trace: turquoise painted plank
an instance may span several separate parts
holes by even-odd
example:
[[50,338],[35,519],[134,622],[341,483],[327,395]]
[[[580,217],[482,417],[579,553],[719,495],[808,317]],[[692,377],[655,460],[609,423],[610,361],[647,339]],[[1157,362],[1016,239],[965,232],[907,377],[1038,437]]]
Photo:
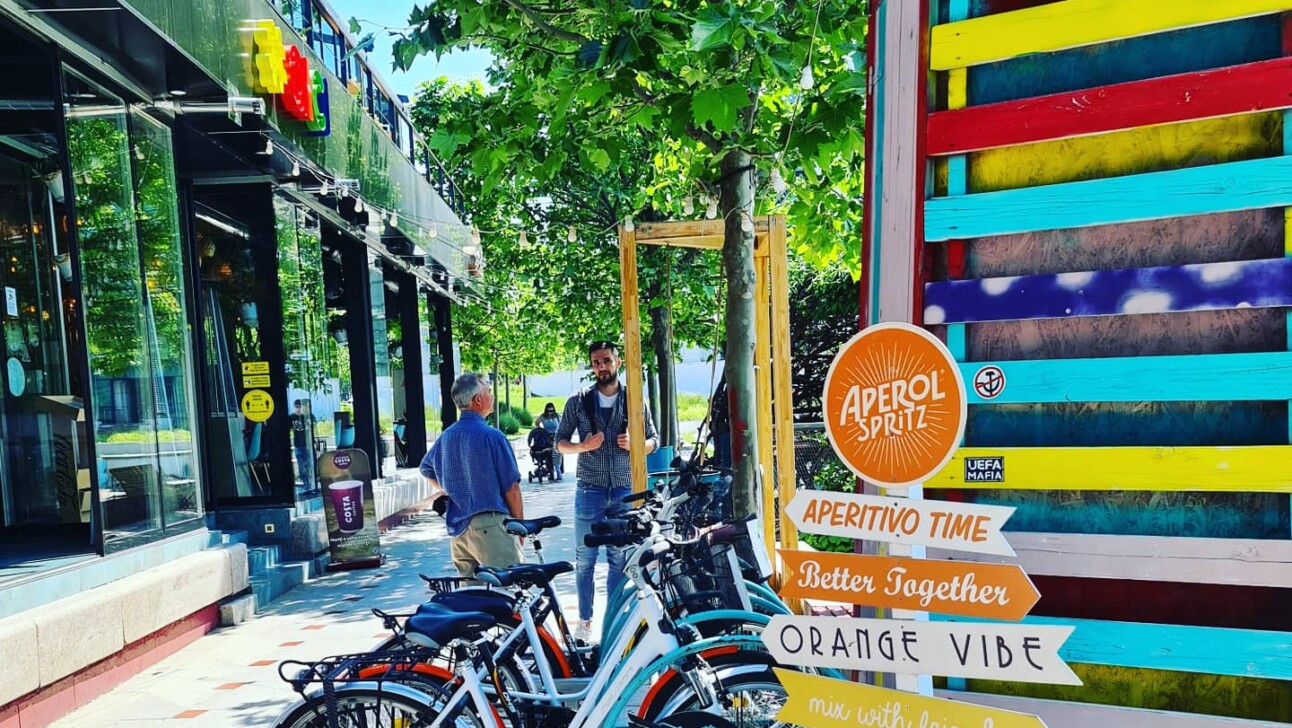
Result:
[[[1071,625],[1077,627],[1060,651],[1060,656],[1068,663],[1090,664],[1278,680],[1292,680],[1292,633],[1222,628],[1168,625],[1027,616],[1023,623],[1042,625]],[[937,615],[929,615],[932,621],[971,621]]]
[[[1281,352],[1178,356],[974,362],[960,364],[970,404],[1017,404],[1071,402],[1265,401],[1292,399],[1292,352]],[[1000,386],[996,371],[1003,374],[1004,386]]]
[[937,198],[925,202],[925,239],[931,242],[1044,230],[1072,228],[1292,205],[1292,155],[1176,170],[968,195]]

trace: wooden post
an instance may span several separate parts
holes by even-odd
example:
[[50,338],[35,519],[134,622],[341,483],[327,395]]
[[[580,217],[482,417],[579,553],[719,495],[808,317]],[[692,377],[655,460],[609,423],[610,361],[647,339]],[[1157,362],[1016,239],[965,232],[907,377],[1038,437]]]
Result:
[[[775,565],[776,544],[775,475],[772,445],[771,368],[771,330],[770,323],[768,234],[756,236],[754,259],[756,277],[754,301],[755,309],[755,386],[757,406],[756,432],[758,445],[756,465],[760,472],[758,481],[761,486],[759,501],[766,545]],[[774,572],[773,582],[779,584],[778,574]]]
[[642,396],[643,387],[636,245],[636,233],[628,231],[621,225],[619,229],[622,289],[621,294],[623,322],[624,360],[626,375],[627,430],[630,444],[629,450],[633,492],[642,492],[646,486],[645,430],[643,421],[644,411]]
[[795,495],[796,487],[796,469],[794,445],[794,414],[791,365],[788,266],[785,218],[780,215],[769,219],[769,245],[772,348],[776,469],[779,492],[781,541],[784,548],[796,549],[798,544],[797,528],[791,519],[784,516],[785,510]]

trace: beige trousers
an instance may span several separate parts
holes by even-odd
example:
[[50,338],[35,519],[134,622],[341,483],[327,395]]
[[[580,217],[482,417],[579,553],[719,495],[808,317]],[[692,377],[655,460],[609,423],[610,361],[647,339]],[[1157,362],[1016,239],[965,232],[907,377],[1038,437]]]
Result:
[[462,534],[451,538],[451,555],[454,565],[463,577],[474,578],[476,566],[481,565],[497,567],[506,567],[523,562],[517,539],[506,532],[502,524],[510,516],[495,512],[475,514]]

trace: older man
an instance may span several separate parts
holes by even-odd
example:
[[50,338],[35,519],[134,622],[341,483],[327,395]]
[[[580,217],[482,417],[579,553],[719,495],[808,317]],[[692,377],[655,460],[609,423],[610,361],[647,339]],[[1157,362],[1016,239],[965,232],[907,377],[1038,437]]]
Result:
[[477,565],[505,567],[522,561],[517,539],[506,532],[502,524],[507,517],[524,518],[518,466],[510,444],[502,432],[486,424],[485,417],[493,411],[494,401],[487,379],[478,373],[466,373],[456,378],[451,391],[453,402],[462,411],[458,421],[444,431],[421,462],[420,472],[447,495],[448,503],[445,516],[454,565],[463,577],[473,577]]

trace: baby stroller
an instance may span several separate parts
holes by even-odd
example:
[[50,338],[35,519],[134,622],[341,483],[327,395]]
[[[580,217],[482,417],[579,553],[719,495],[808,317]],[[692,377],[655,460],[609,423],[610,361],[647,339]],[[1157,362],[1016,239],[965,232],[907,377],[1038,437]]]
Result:
[[536,426],[529,435],[528,440],[530,456],[535,468],[528,473],[528,479],[530,483],[537,481],[541,483],[544,479],[555,483],[554,457],[555,452],[552,434],[540,426]]

